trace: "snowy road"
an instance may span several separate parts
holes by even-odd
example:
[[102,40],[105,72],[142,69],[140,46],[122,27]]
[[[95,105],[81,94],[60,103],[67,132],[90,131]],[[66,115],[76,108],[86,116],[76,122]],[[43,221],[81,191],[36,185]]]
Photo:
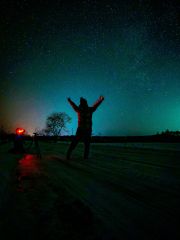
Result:
[[[24,233],[27,239],[103,239],[109,240],[116,239],[150,239],[158,240],[163,239],[180,239],[178,221],[179,217],[180,185],[180,153],[176,151],[124,148],[112,146],[92,146],[91,151],[91,159],[85,162],[81,158],[83,149],[81,144],[76,150],[72,161],[67,163],[62,162],[59,156],[65,153],[67,146],[66,144],[49,144],[41,143],[42,159],[40,159],[33,153],[21,156],[16,163],[15,156],[8,155],[7,162],[11,162],[6,169],[11,169],[8,185],[9,196],[4,204],[0,225],[2,234],[8,237],[15,236],[19,239],[24,239]],[[5,152],[1,151],[1,156],[6,157]],[[2,177],[2,169],[1,171],[0,180],[6,180]],[[1,160],[0,164],[5,167],[4,161]]]

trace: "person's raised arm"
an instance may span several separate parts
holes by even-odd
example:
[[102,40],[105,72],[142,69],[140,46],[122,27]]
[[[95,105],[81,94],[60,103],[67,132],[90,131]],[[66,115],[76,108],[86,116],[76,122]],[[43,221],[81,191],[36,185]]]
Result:
[[97,101],[96,101],[92,107],[93,109],[94,112],[97,108],[102,102],[103,100],[104,102],[104,97],[102,96],[101,95]]
[[67,98],[68,101],[75,111],[77,112],[79,108],[78,107],[70,98]]

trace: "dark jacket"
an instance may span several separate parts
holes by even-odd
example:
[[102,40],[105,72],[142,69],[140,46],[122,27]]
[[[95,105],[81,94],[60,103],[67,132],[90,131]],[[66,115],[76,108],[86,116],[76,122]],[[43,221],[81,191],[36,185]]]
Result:
[[73,101],[69,99],[70,100],[68,100],[71,105],[76,112],[77,112],[78,116],[78,128],[79,128],[86,131],[92,131],[92,116],[93,112],[95,112],[97,108],[101,103],[104,100],[102,99],[98,99],[92,107],[86,106],[77,106]]

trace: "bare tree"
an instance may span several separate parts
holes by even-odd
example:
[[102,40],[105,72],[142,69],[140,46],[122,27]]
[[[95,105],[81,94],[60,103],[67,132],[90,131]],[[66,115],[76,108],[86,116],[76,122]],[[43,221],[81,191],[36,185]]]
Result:
[[63,131],[67,131],[66,124],[70,122],[71,120],[71,118],[64,112],[57,112],[56,114],[56,112],[51,114],[47,117],[46,124],[46,130],[45,130],[48,135],[59,136],[61,136],[62,132]]

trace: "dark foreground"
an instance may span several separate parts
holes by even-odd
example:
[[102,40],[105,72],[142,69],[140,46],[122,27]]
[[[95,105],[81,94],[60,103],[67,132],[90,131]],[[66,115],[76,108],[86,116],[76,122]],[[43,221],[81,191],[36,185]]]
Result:
[[180,206],[180,152],[161,150],[139,149],[102,146],[93,146],[91,149],[91,158],[87,162],[81,159],[83,147],[80,145],[74,153],[74,158],[70,163],[63,163],[58,156],[64,154],[67,148],[67,144],[53,144],[41,143],[40,146],[42,154],[42,159],[38,158],[34,149],[30,149],[28,154],[24,155],[18,155],[7,153],[10,147],[8,144],[0,146],[0,239],[48,239],[52,240],[61,239],[113,240],[140,239],[150,240],[167,239],[180,239],[180,227],[179,222]]

